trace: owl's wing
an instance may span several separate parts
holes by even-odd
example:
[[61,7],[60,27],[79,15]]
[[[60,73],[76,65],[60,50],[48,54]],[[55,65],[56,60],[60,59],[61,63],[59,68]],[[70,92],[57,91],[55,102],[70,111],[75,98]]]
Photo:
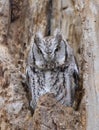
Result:
[[30,49],[27,60],[27,66],[33,66],[34,61],[32,60],[34,60],[33,55],[33,44],[31,44]]
[[68,66],[68,72],[67,70],[68,73],[70,85],[69,88],[70,86],[70,90],[71,94],[70,92],[71,98],[71,100],[72,106],[75,99],[75,92],[79,87],[78,83],[79,81],[79,71],[75,56],[74,55],[73,50],[68,44],[67,47],[67,60],[66,64],[68,64],[65,66]]
[[35,76],[36,74],[35,69],[35,65],[34,64],[35,62],[33,50],[34,45],[33,47],[34,44],[32,43],[30,47],[30,51],[29,52],[27,62],[26,73],[27,87],[28,85],[30,99],[31,101],[30,100],[30,105],[32,108],[33,110],[35,108],[36,104],[35,90]]
[[72,62],[74,62],[73,75],[75,85],[75,89],[77,89],[79,86],[78,81],[79,83],[79,70],[77,62],[75,57],[74,56],[74,61]]
[[77,62],[73,52],[73,50],[68,44],[67,47],[67,52],[68,56],[67,57],[68,71],[74,80],[75,88],[76,90],[78,88],[79,74],[79,70]]
[[[34,43],[31,43],[30,50],[28,56],[26,70],[27,82],[29,83],[30,81],[28,80],[34,78],[34,70],[35,72],[34,68],[35,64],[34,66],[35,58],[34,60],[34,55],[33,51]],[[27,85],[30,86],[29,84]]]

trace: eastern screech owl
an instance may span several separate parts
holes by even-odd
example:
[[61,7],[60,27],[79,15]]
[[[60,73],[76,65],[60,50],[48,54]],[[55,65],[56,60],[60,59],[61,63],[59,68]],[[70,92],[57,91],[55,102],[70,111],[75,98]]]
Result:
[[31,47],[28,58],[28,62],[26,70],[27,81],[32,98],[31,104],[33,108],[34,109],[35,109],[37,102],[40,96],[46,93],[54,93],[55,96],[57,100],[58,101],[62,104],[66,106],[72,106],[74,99],[75,95],[75,91],[78,86],[78,69],[73,52],[73,51],[69,45],[68,44],[66,40],[64,40],[62,34],[58,31],[53,35],[55,36],[44,37],[39,33],[36,34],[34,38],[34,41]]

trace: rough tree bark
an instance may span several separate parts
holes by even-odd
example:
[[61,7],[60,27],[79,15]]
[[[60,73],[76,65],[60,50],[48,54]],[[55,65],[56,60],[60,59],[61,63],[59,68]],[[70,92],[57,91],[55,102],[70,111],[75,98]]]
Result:
[[[43,130],[47,130],[52,129],[53,124],[53,130],[63,130],[69,129],[74,130],[74,128],[80,130],[99,130],[99,83],[98,79],[99,75],[99,57],[99,47],[98,43],[99,39],[99,0],[76,0],[78,1],[71,0],[65,1],[67,0],[0,0],[0,130],[30,130],[34,129]],[[76,111],[71,108],[65,108],[57,103],[58,110],[52,107],[56,101],[51,97],[47,97],[46,95],[39,101],[37,110],[32,117],[29,107],[27,91],[22,83],[21,74],[25,74],[26,60],[27,56],[30,46],[33,37],[36,31],[41,30],[45,36],[51,35],[56,28],[61,29],[64,36],[68,41],[71,46],[73,47],[75,55],[76,55],[80,70],[80,78],[81,76],[80,87],[81,87],[80,91],[82,91],[82,86],[85,92],[83,98],[79,93],[77,99],[78,105],[80,101],[79,109]],[[45,114],[51,127],[47,127],[47,129],[43,122],[47,123],[44,119],[44,116],[41,116],[45,109],[46,113]],[[48,101],[48,98],[50,98],[52,105],[48,102],[47,107],[44,103]],[[62,127],[61,125],[61,119],[64,120]],[[40,121],[42,117],[43,125]],[[49,115],[46,115],[49,111]],[[49,104],[50,106],[48,110]],[[67,116],[68,118],[64,117]]]

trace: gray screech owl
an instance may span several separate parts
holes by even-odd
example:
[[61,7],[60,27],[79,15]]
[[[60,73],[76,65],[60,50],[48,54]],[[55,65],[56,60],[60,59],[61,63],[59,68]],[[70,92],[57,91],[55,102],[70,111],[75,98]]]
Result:
[[32,98],[31,104],[33,108],[34,109],[35,109],[37,102],[40,96],[46,93],[54,93],[55,96],[57,100],[58,101],[62,104],[66,106],[72,106],[74,99],[75,95],[75,91],[78,86],[78,70],[73,51],[66,41],[63,38],[62,34],[58,31],[57,30],[54,36],[44,37],[43,38],[42,34],[38,33],[35,35],[33,44],[32,45],[29,53],[27,66],[26,71],[27,82]]

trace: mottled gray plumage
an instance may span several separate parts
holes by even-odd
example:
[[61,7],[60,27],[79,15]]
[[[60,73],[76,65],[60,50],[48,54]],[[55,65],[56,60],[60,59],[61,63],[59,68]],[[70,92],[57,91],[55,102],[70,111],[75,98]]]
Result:
[[76,64],[74,56],[73,51],[66,41],[63,38],[63,37],[59,31],[57,31],[54,36],[47,37],[43,37],[40,33],[37,33],[34,38],[34,41],[31,47],[28,58],[28,62],[26,70],[27,80],[27,81],[32,98],[31,104],[34,109],[35,109],[37,102],[40,96],[46,93],[54,93],[57,100],[58,101],[62,104],[66,106],[72,106],[74,100],[75,92],[75,91],[78,86],[78,71],[77,64]]

